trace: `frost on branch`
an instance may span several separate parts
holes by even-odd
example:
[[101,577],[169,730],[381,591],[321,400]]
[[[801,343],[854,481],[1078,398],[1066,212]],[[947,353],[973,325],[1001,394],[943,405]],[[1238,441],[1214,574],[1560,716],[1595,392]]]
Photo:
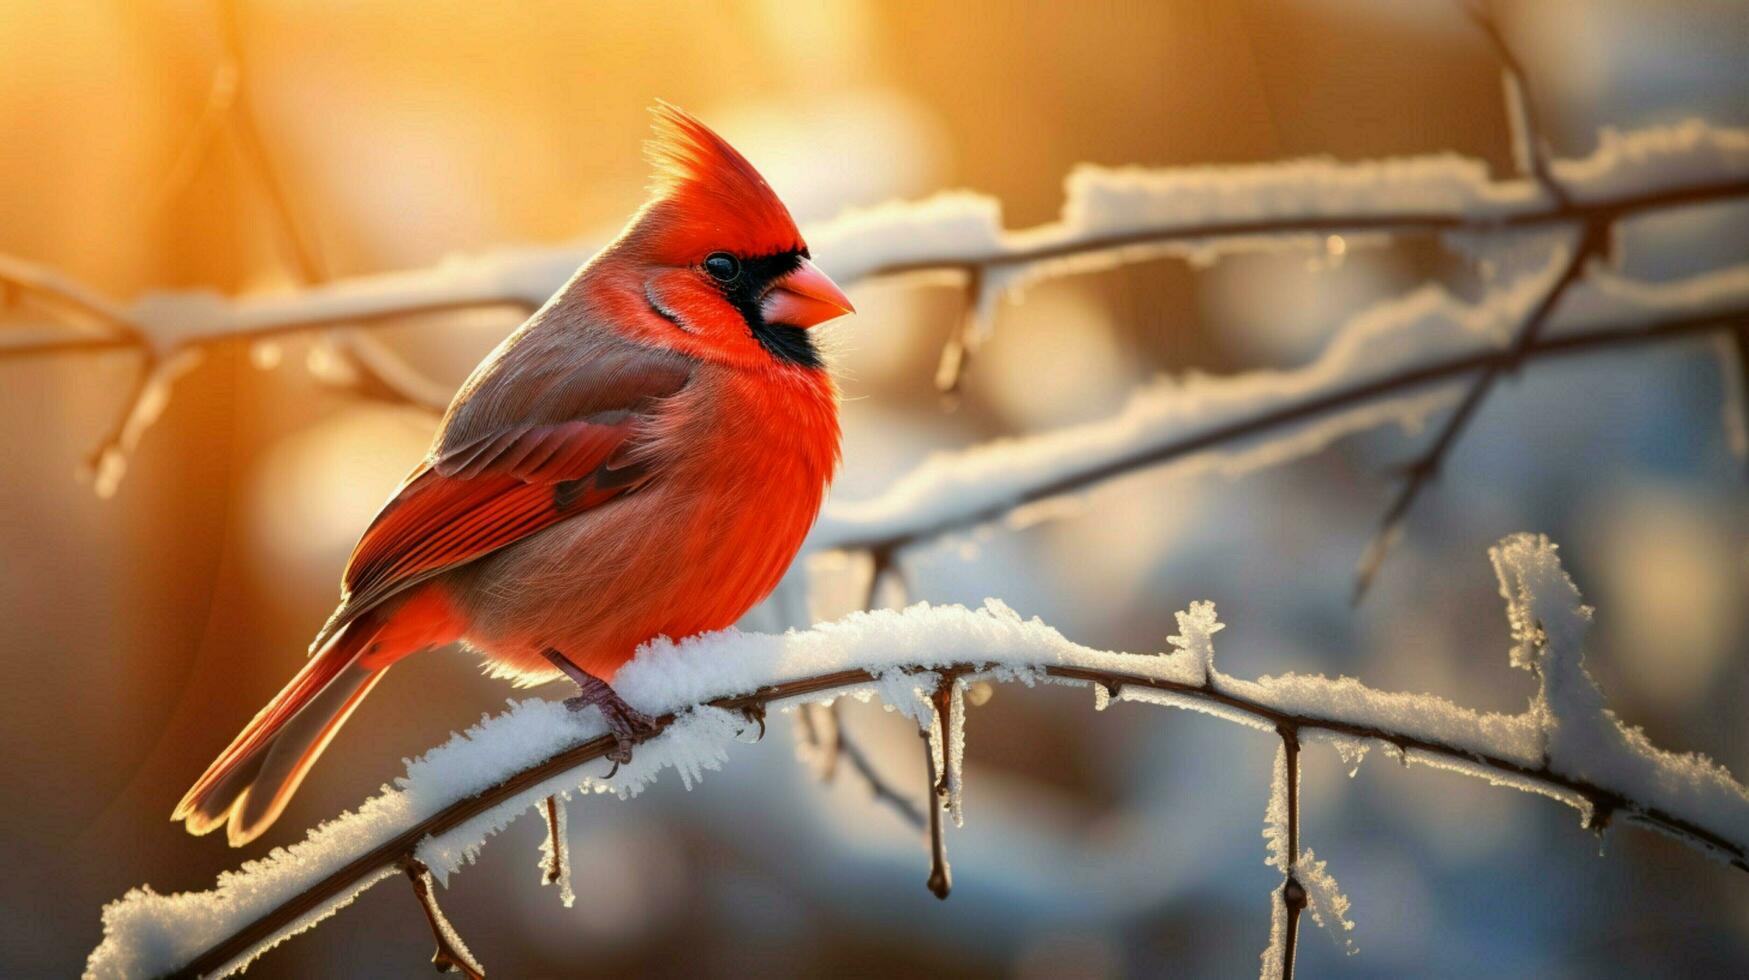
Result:
[[[1603,130],[1590,156],[1547,164],[1566,200],[1553,200],[1548,188],[1530,177],[1491,181],[1484,162],[1451,154],[1357,162],[1314,159],[1254,165],[1158,169],[1079,167],[1068,176],[1060,219],[1033,228],[1008,230],[996,200],[965,191],[858,212],[806,230],[822,265],[842,283],[883,275],[928,274],[950,277],[968,290],[969,318],[954,344],[956,359],[970,354],[990,329],[996,308],[1036,281],[1172,255],[1200,264],[1237,251],[1320,248],[1327,235],[1439,232],[1450,244],[1510,237],[1520,229],[1603,222],[1657,210],[1743,198],[1749,191],[1749,130],[1689,120],[1628,131]],[[532,311],[548,300],[589,256],[600,234],[563,247],[504,249],[446,260],[428,268],[361,276],[285,293],[229,298],[209,291],[151,292],[129,303],[116,302],[49,269],[0,255],[0,285],[16,287],[68,313],[54,335],[0,344],[0,358],[134,348],[161,362],[230,339],[337,328],[330,345],[401,401],[441,409],[451,393],[355,328],[416,314],[507,306]],[[114,490],[126,450],[139,439],[140,424],[130,434],[105,441],[98,488]],[[85,329],[93,318],[107,329],[99,335]],[[127,411],[143,421],[154,413]]]
[[[1568,251],[1565,236],[1515,237],[1487,254],[1512,255],[1506,265],[1520,274],[1504,277],[1473,302],[1431,285],[1376,303],[1342,325],[1316,360],[1299,369],[1254,371],[1229,377],[1186,376],[1161,379],[1134,392],[1124,408],[1109,418],[931,456],[876,497],[859,501],[832,500],[808,543],[811,549],[864,548],[920,540],[942,532],[1004,517],[1025,504],[1075,491],[1144,466],[1175,460],[1186,470],[1213,469],[1233,475],[1300,459],[1348,435],[1392,424],[1413,428],[1450,401],[1480,362],[1506,351],[1516,330],[1560,274]],[[1641,282],[1600,271],[1569,287],[1542,333],[1545,343],[1564,344],[1586,336],[1628,336],[1652,323],[1733,316],[1749,310],[1748,262],[1672,282]]]
[[[1220,626],[1212,605],[1199,603],[1181,615],[1173,651],[1165,655],[1116,653],[1084,647],[994,601],[977,610],[919,604],[905,610],[865,613],[781,635],[728,632],[646,645],[615,679],[622,697],[663,724],[662,733],[638,745],[632,762],[608,778],[600,721],[539,699],[520,701],[408,765],[407,775],[360,807],[311,831],[304,841],[223,875],[212,891],[165,895],[141,887],[104,909],[104,940],[89,958],[87,976],[99,978],[159,975],[190,967],[211,975],[229,972],[346,905],[362,890],[418,861],[444,887],[508,821],[566,791],[631,798],[666,768],[674,768],[688,786],[721,764],[748,727],[747,713],[759,707],[783,710],[845,696],[889,696],[921,726],[933,728],[938,714],[964,714],[955,690],[977,681],[1051,682],[1105,687],[1117,700],[1197,709],[1284,739],[1330,739],[1347,755],[1359,744],[1381,743],[1399,757],[1549,796],[1589,814],[1613,815],[1652,827],[1749,871],[1749,791],[1705,757],[1665,752],[1606,710],[1580,659],[1588,615],[1546,538],[1511,537],[1493,551],[1514,634],[1511,661],[1537,672],[1541,687],[1523,714],[1480,713],[1438,697],[1375,690],[1354,679],[1292,674],[1249,681],[1214,670],[1210,637]],[[1347,932],[1347,905],[1314,854],[1272,830],[1272,860],[1293,868],[1292,880],[1318,921]],[[943,718],[941,765],[958,767],[957,718]],[[1271,824],[1295,826],[1291,806]],[[1298,783],[1276,779],[1283,799]]]
[[1302,847],[1298,839],[1299,778],[1298,749],[1294,734],[1287,732],[1276,752],[1263,832],[1266,842],[1267,864],[1283,872],[1284,881],[1272,920],[1271,939],[1262,956],[1261,980],[1290,975],[1284,966],[1292,955],[1291,937],[1301,904],[1321,927],[1352,956],[1357,951],[1349,935],[1355,924],[1347,918],[1350,903],[1327,868],[1327,863],[1317,858],[1311,849]]
[[1205,682],[1214,677],[1214,664],[1213,635],[1226,627],[1219,621],[1213,603],[1208,601],[1193,601],[1187,611],[1179,611],[1175,615],[1179,633],[1168,637],[1168,643],[1183,656],[1191,660]]
[[[1745,789],[1724,768],[1703,755],[1673,753],[1654,746],[1640,728],[1624,724],[1606,705],[1602,692],[1585,668],[1583,657],[1584,641],[1591,624],[1592,609],[1582,604],[1578,590],[1560,564],[1556,547],[1546,536],[1523,534],[1509,538],[1490,551],[1513,633],[1512,664],[1537,673],[1540,687],[1528,714],[1538,723],[1548,768],[1580,779],[1615,788],[1624,798],[1592,800],[1601,810],[1589,818],[1600,829],[1620,805],[1631,820],[1653,810],[1699,816],[1703,823],[1740,832]],[[1742,855],[1719,850],[1718,856],[1741,864]]]

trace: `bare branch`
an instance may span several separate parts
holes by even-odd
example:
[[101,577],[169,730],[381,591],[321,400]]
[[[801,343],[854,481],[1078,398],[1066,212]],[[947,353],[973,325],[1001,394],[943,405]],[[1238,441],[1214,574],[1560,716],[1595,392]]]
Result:
[[799,748],[806,762],[814,768],[821,783],[829,783],[835,778],[840,754],[840,733],[841,719],[837,703],[825,704],[806,704],[799,706],[797,732],[800,743]]
[[1299,836],[1299,744],[1297,731],[1292,726],[1282,726],[1277,729],[1282,742],[1284,765],[1284,786],[1280,789],[1286,800],[1286,867],[1280,894],[1285,920],[1282,939],[1280,980],[1291,980],[1293,975],[1300,918],[1308,903],[1307,891],[1297,878],[1297,865],[1300,851]]
[[218,7],[221,38],[226,56],[218,71],[220,76],[230,75],[230,98],[222,104],[223,116],[249,168],[256,176],[270,205],[299,275],[305,283],[320,283],[329,278],[314,242],[299,220],[282,177],[277,169],[261,135],[247,87],[246,63],[243,57],[237,0],[220,0]]
[[[877,769],[857,742],[846,730],[839,703],[835,701],[828,705],[802,705],[799,710],[799,733],[806,748],[812,755],[820,780],[826,783],[832,782],[838,771],[837,763],[840,758],[848,760],[853,773],[866,784],[875,800],[890,807],[899,817],[912,826],[922,829],[926,818],[913,800],[895,788]],[[903,583],[903,577],[890,549],[875,549],[870,552],[870,573],[862,607],[865,611],[875,609],[880,586],[890,576]]]
[[[927,819],[914,800],[899,791],[878,771],[857,742],[844,736],[841,726],[836,744],[840,756],[849,762],[852,769],[869,788],[875,800],[886,805],[908,824],[919,829],[924,827]],[[842,725],[842,719],[837,717],[836,704],[829,711]]]
[[895,547],[880,546],[868,549],[870,568],[867,586],[861,608],[871,610],[876,609],[881,586],[889,574],[898,575],[894,557]]
[[1553,177],[1550,164],[1550,151],[1542,129],[1528,75],[1521,62],[1505,39],[1488,0],[1464,0],[1465,12],[1484,36],[1501,65],[1510,124],[1513,132],[1516,161],[1520,168],[1533,177],[1554,202],[1561,206],[1570,206],[1571,199],[1564,187]]
[[1603,224],[1588,225],[1571,248],[1564,269],[1515,334],[1510,346],[1479,371],[1429,447],[1415,460],[1403,468],[1404,480],[1357,567],[1351,601],[1357,605],[1364,597],[1391,546],[1400,535],[1404,520],[1423,491],[1439,474],[1457,441],[1503,372],[1517,368],[1540,338],[1558,304],[1579,278],[1589,260],[1600,255],[1609,232]]
[[945,900],[952,889],[951,872],[946,855],[942,814],[950,808],[952,799],[956,799],[960,781],[953,743],[957,727],[963,720],[955,717],[962,704],[956,695],[959,673],[950,669],[941,672],[930,698],[933,715],[931,724],[921,730],[927,756],[929,827],[931,868],[927,883],[930,890],[938,899]]
[[[0,283],[4,283],[12,296],[28,296],[44,300],[53,305],[94,321],[110,335],[124,340],[128,347],[144,343],[127,311],[97,291],[52,269],[9,256],[0,255]],[[43,353],[57,352],[51,345],[9,345],[0,345],[0,357],[6,357],[17,349]],[[76,345],[68,349],[80,351],[88,348],[79,341],[94,339],[75,337],[66,342]]]
[[[1494,386],[1502,370],[1516,366],[1516,361],[1488,367],[1478,374],[1427,450],[1403,469],[1404,480],[1357,566],[1351,602],[1356,605],[1363,599],[1391,547],[1402,534],[1405,519],[1423,491],[1434,481],[1463,431]],[[1527,73],[1504,37],[1487,0],[1465,0],[1465,11],[1489,43],[1501,65],[1517,162],[1561,209],[1572,206],[1571,196],[1552,174],[1547,143],[1543,138]],[[1609,235],[1608,221],[1600,219],[1586,221],[1564,271],[1515,335],[1511,350],[1521,356],[1537,340],[1554,309],[1590,259],[1603,254]]]
[[[404,863],[404,870],[433,934],[436,948],[431,961],[438,972],[458,972],[469,980],[484,980],[484,971],[461,940],[459,935],[442,911],[436,899],[431,874],[423,863],[408,857]],[[191,976],[199,975],[205,972],[191,967],[186,973]]]
[[984,295],[986,274],[982,265],[967,266],[965,289],[966,295],[965,310],[960,321],[943,347],[934,381],[939,392],[948,399],[957,399],[964,378],[984,327],[980,320],[980,313],[987,301]]
[[[1365,596],[1392,545],[1401,536],[1404,521],[1421,494],[1437,476],[1461,434],[1504,370],[1517,365],[1515,361],[1492,366],[1480,371],[1425,453],[1404,468],[1404,480],[1357,567],[1351,601],[1357,605]],[[1571,196],[1552,174],[1547,144],[1542,135],[1527,73],[1505,39],[1486,0],[1467,0],[1464,8],[1500,60],[1518,162],[1560,208],[1571,207]],[[1517,332],[1511,350],[1520,356],[1534,344],[1566,290],[1578,279],[1587,261],[1603,253],[1609,234],[1607,221],[1597,219],[1586,222],[1563,272]]]
[[951,892],[951,872],[946,856],[942,818],[943,804],[937,797],[940,776],[936,761],[938,747],[931,737],[929,729],[921,729],[920,734],[923,741],[927,777],[928,819],[928,836],[930,851],[930,870],[926,886],[938,899],[945,900]]

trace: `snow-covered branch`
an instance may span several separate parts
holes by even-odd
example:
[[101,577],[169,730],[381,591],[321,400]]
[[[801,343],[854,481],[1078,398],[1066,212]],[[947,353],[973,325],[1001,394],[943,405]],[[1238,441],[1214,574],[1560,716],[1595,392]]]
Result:
[[[971,292],[967,328],[953,343],[943,386],[956,385],[960,367],[986,333],[998,302],[1039,280],[1172,255],[1203,263],[1232,252],[1319,246],[1333,235],[1426,233],[1483,238],[1531,228],[1607,224],[1627,215],[1749,196],[1749,132],[1694,121],[1627,132],[1605,130],[1590,157],[1547,164],[1566,197],[1558,198],[1534,178],[1491,179],[1483,162],[1450,154],[1352,163],[1321,159],[1243,166],[1162,169],[1080,167],[1069,175],[1061,219],[1032,229],[1005,230],[998,202],[962,192],[866,210],[808,231],[817,258],[840,282],[940,272],[957,278]],[[0,255],[0,285],[60,314],[53,331],[14,331],[0,346],[0,360],[127,349],[143,355],[142,379],[124,425],[100,447],[99,490],[113,490],[126,451],[166,397],[177,372],[165,366],[192,364],[190,353],[226,341],[386,322],[418,314],[499,306],[528,311],[544,303],[591,253],[592,245],[499,250],[422,269],[349,278],[282,293],[231,298],[210,292],[153,292],[123,304],[48,268]],[[441,405],[446,392],[386,350],[354,336],[341,338],[348,356],[394,397],[419,405]]]
[[[612,773],[581,771],[614,746],[594,714],[574,714],[557,702],[527,699],[410,763],[406,776],[361,807],[311,831],[305,840],[222,876],[212,891],[164,895],[140,887],[104,910],[105,937],[88,962],[88,978],[232,973],[278,943],[328,917],[380,880],[404,874],[444,884],[511,820],[568,792],[633,796],[669,767],[689,786],[724,762],[730,745],[763,730],[764,712],[846,697],[877,697],[915,722],[928,739],[936,825],[942,808],[959,817],[965,686],[978,681],[1091,686],[1096,709],[1123,702],[1193,709],[1281,738],[1295,769],[1278,771],[1266,828],[1271,860],[1298,889],[1317,922],[1347,930],[1347,905],[1322,863],[1300,845],[1294,793],[1302,743],[1330,742],[1350,761],[1375,746],[1402,761],[1446,769],[1555,799],[1578,810],[1584,825],[1601,833],[1613,821],[1647,825],[1749,872],[1749,790],[1704,756],[1665,752],[1614,716],[1582,663],[1589,613],[1546,538],[1519,534],[1492,550],[1512,630],[1511,663],[1537,676],[1538,688],[1522,714],[1480,713],[1438,697],[1380,691],[1349,678],[1289,674],[1250,682],[1216,669],[1212,637],[1222,628],[1210,603],[1193,603],[1165,655],[1113,653],[1082,646],[992,600],[979,610],[918,605],[901,612],[866,613],[780,636],[732,632],[648,645],[618,676],[616,685],[629,702],[658,718],[661,732],[638,746],[632,762]],[[1264,966],[1281,959],[1273,944]]]
[[[1062,219],[1017,232],[1003,229],[1000,205],[992,198],[961,191],[857,212],[807,232],[823,266],[843,283],[884,276],[991,268],[1027,279],[1136,261],[1139,249],[1171,245],[1165,254],[1218,253],[1319,242],[1327,235],[1361,232],[1451,232],[1561,225],[1749,196],[1749,131],[1692,121],[1622,133],[1605,129],[1592,156],[1551,164],[1573,200],[1563,207],[1526,179],[1490,180],[1484,162],[1451,154],[1348,163],[1321,158],[1270,164],[1162,169],[1078,167],[1068,178]],[[153,348],[166,351],[190,344],[380,321],[426,313],[501,305],[537,308],[594,252],[594,244],[497,250],[450,259],[429,268],[354,277],[287,293],[233,298],[210,292],[151,292],[126,305],[32,262],[0,256],[0,281],[68,303],[111,324],[128,324]],[[0,346],[0,358],[85,350],[80,338],[30,340]]]
[[1539,266],[1470,304],[1433,285],[1364,310],[1339,330],[1320,357],[1300,369],[1162,380],[1137,391],[1123,409],[1110,418],[933,456],[873,498],[861,501],[833,500],[808,543],[812,549],[864,550],[886,554],[933,537],[1012,514],[1019,521],[1032,517],[1025,505],[1083,490],[1146,467],[1172,462],[1236,472],[1282,463],[1316,452],[1342,436],[1394,423],[1415,425],[1457,395],[1452,385],[1483,371],[1498,371],[1543,358],[1727,332],[1749,321],[1749,263],[1670,283],[1641,283],[1598,270],[1571,286],[1538,335],[1524,345],[1514,344],[1515,331],[1546,298],[1572,253],[1557,243]]

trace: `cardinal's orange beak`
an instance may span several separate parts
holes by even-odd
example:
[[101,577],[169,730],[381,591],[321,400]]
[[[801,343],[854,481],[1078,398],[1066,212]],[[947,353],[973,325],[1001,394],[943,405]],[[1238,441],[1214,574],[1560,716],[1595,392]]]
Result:
[[776,282],[761,301],[761,310],[766,322],[807,328],[854,311],[849,299],[827,275],[808,259],[802,258],[798,268]]

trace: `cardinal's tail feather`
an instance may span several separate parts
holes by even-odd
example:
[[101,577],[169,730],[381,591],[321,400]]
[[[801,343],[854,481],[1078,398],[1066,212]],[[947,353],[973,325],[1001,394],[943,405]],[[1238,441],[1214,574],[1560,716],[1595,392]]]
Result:
[[172,820],[183,821],[191,834],[205,834],[228,822],[227,839],[232,846],[240,846],[260,835],[279,815],[309,770],[350,714],[386,671],[388,664],[371,649],[379,631],[374,617],[368,615],[350,623],[330,640],[238,735],[188,791],[172,813]]

